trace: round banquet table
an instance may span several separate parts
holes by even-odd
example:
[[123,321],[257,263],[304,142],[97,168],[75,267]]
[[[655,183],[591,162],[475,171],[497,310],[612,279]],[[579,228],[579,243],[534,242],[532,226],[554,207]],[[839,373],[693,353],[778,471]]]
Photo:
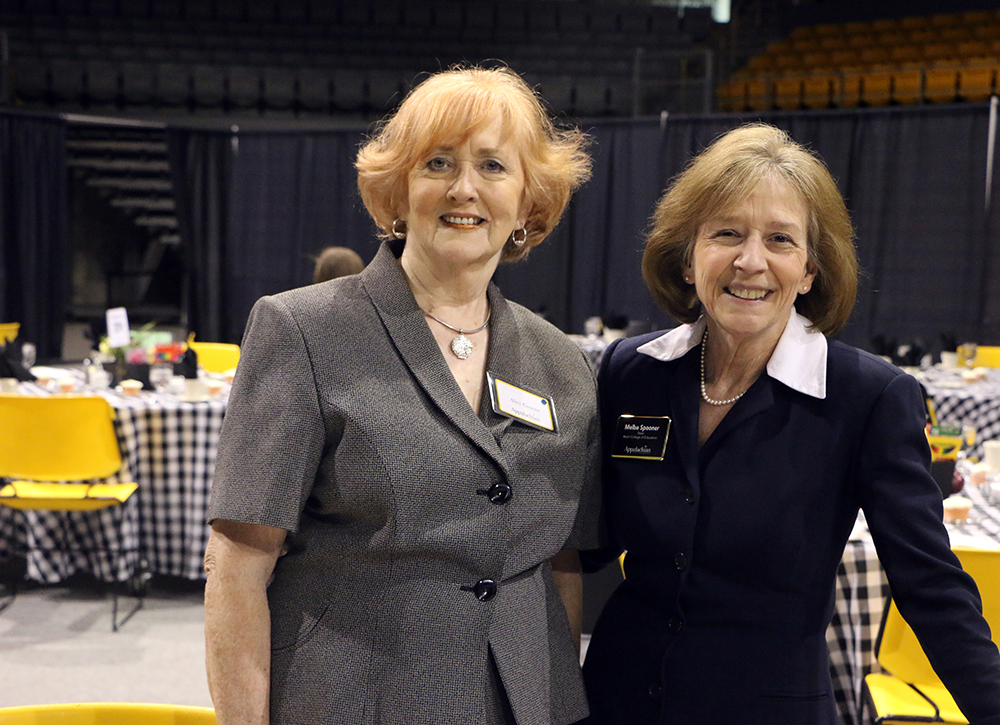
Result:
[[982,458],[982,441],[1000,439],[1000,369],[994,368],[979,369],[985,374],[985,379],[974,382],[964,382],[960,370],[935,366],[928,369],[914,372],[915,377],[923,384],[934,403],[939,423],[958,426],[969,425],[976,429],[976,442],[969,455],[975,458]]
[[[88,512],[17,511],[0,505],[0,550],[26,552],[26,578],[45,583],[56,583],[82,570],[106,581],[125,581],[137,573],[141,556],[144,573],[169,575],[195,580],[204,579],[203,557],[209,534],[206,515],[221,427],[226,408],[226,393],[216,398],[205,397],[192,401],[170,395],[143,393],[136,397],[124,396],[111,389],[90,389],[82,384],[82,373],[76,371],[80,380],[80,391],[104,396],[116,412],[115,426],[123,456],[124,469],[115,479],[131,478],[139,487],[124,506]],[[86,555],[85,550],[116,548],[119,525],[124,556]],[[47,395],[48,390],[32,383],[21,383],[18,391],[27,395]]]

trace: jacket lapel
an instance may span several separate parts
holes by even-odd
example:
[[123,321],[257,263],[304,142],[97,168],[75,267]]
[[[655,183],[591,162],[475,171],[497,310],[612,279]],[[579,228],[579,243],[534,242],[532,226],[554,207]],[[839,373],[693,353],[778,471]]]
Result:
[[[488,296],[491,309],[491,323],[489,333],[489,348],[487,357],[486,370],[496,377],[513,384],[530,386],[530,382],[522,379],[523,373],[522,359],[519,353],[521,349],[520,335],[513,312],[495,285],[491,283],[488,289]],[[500,441],[502,435],[513,422],[511,418],[494,413],[487,380],[486,380],[480,405],[481,411],[486,411],[483,419],[487,421],[496,441]]]
[[[363,285],[401,358],[419,385],[445,417],[461,430],[468,438],[501,466],[505,463],[497,441],[472,409],[454,378],[427,324],[422,311],[416,302],[400,265],[389,243],[383,243],[376,256],[361,275]],[[496,320],[496,308],[490,326],[490,351],[488,357],[488,366],[494,357],[494,332],[505,315]],[[495,304],[494,297],[500,297],[491,286],[490,304]]]

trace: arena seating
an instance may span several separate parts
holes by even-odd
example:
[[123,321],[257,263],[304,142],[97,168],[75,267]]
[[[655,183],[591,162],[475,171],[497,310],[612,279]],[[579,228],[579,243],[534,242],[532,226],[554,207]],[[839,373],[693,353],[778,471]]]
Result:
[[[0,30],[6,32],[10,59],[9,82],[13,103],[29,108],[286,116],[378,116],[393,105],[418,76],[461,61],[506,63],[540,86],[557,112],[588,116],[631,115],[636,92],[644,112],[704,110],[699,100],[710,72],[696,41],[706,38],[712,25],[706,8],[689,8],[681,17],[675,8],[610,2],[555,3],[532,0],[381,0],[372,3],[361,0],[5,0],[0,6]],[[694,108],[673,107],[677,99],[694,99]]]
[[847,107],[987,100],[995,92],[1000,64],[1000,11],[986,10],[799,27],[786,38],[770,45],[716,89],[717,109],[724,111]]

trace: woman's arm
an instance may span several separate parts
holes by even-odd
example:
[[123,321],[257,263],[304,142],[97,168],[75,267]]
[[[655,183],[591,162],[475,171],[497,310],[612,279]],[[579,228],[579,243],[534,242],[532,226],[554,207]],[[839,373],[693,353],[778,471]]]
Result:
[[581,644],[582,620],[582,576],[579,555],[575,550],[563,550],[550,559],[553,577],[553,582],[565,607],[570,627],[570,632],[579,655]]
[[205,556],[207,579],[205,594],[205,617],[206,661],[209,688],[219,725],[267,725],[269,720],[270,644],[270,617],[266,593],[266,588],[286,535],[286,530],[269,526],[239,523],[220,519],[214,522]]

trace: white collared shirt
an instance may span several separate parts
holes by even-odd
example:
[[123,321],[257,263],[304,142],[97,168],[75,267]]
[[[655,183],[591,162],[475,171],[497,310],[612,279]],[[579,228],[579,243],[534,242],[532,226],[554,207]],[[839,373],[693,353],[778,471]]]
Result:
[[[767,372],[769,376],[795,390],[818,399],[826,399],[827,340],[824,334],[815,329],[807,318],[793,311],[776,347],[767,364]],[[662,361],[675,360],[687,353],[701,342],[707,322],[704,315],[694,323],[682,325],[639,347],[638,352]]]

